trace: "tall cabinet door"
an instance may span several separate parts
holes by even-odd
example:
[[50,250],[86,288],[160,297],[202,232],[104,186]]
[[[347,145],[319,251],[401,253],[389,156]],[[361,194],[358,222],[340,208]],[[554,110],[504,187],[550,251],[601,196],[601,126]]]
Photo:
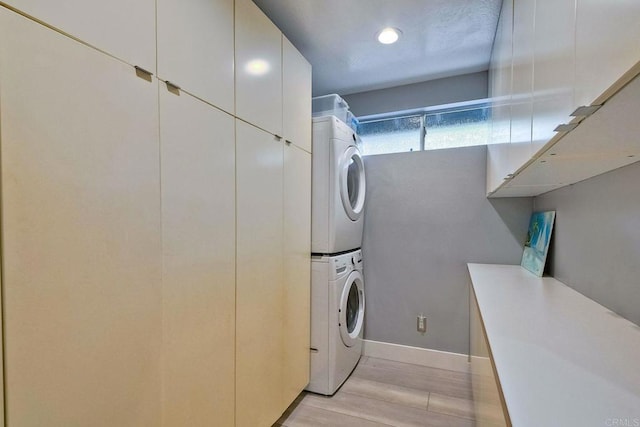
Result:
[[588,105],[592,103],[612,84],[640,60],[640,2],[636,0],[601,1],[597,0],[577,0],[576,27],[576,43],[575,47],[576,57],[575,106]]
[[155,0],[111,0],[107,1],[97,0],[63,0],[59,1],[43,0],[6,0],[5,3],[62,31],[131,64],[140,66],[150,71],[155,71],[156,65]]
[[272,135],[242,121],[236,120],[237,255],[236,328],[236,427],[268,426],[275,422],[284,410],[282,406],[283,367],[283,304],[283,144]]
[[137,77],[134,68],[0,7],[0,101],[4,324],[7,426],[68,426],[72,425],[115,426],[160,425],[161,276],[160,191],[157,96],[157,85]]
[[499,19],[491,58],[489,74],[490,78],[489,87],[489,95],[492,100],[491,137],[492,144],[487,147],[487,193],[492,192],[503,183],[507,176],[515,171],[510,161],[511,121],[512,60],[513,28],[513,10],[514,4],[513,0],[504,0]]
[[511,117],[511,126],[509,158],[509,163],[513,165],[513,172],[528,161],[532,154],[532,119],[533,103],[532,99],[533,81],[534,24],[534,17],[536,4],[535,0],[520,0],[514,2],[513,19],[513,47]]
[[494,143],[509,143],[511,139],[510,133],[511,129],[511,112],[510,108],[512,88],[512,57],[513,35],[513,0],[504,0],[499,18],[491,60],[490,79],[490,96],[492,100],[492,121],[491,138]]
[[232,426],[234,422],[235,308],[235,157],[234,122],[232,117],[203,102],[183,93],[177,95],[168,91],[165,85],[160,84],[160,125],[162,188],[163,263],[163,421],[165,426]]
[[287,144],[284,150],[284,263],[285,267],[284,276],[284,384],[284,408],[292,403],[309,382],[310,356],[310,321],[311,215],[311,154],[291,144]]
[[255,4],[252,0],[235,0],[235,58],[236,80],[236,115],[241,118],[273,134],[282,135],[282,107],[283,103],[282,86],[282,49],[281,32]]
[[230,113],[234,113],[234,0],[157,0],[158,68],[158,75],[161,79],[171,81],[187,91]]
[[535,8],[534,70],[532,139],[534,153],[541,149],[555,134],[554,130],[557,125],[571,121],[570,113],[574,110],[573,91],[575,79],[575,24],[576,4],[575,0],[561,0],[552,2],[538,1]]
[[312,73],[311,66],[308,62],[283,34],[282,38],[283,64],[283,132],[286,139],[304,150],[311,152],[311,113]]

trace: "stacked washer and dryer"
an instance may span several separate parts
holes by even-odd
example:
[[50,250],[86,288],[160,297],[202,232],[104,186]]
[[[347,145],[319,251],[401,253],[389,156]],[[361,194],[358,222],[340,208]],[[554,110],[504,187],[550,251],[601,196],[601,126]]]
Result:
[[362,254],[361,250],[365,196],[365,180],[364,165],[360,151],[360,141],[355,131],[342,120],[333,115],[325,115],[313,118],[312,203],[312,267],[311,300],[311,367],[310,382],[306,390],[325,395],[333,395],[355,368],[361,356],[365,303]]

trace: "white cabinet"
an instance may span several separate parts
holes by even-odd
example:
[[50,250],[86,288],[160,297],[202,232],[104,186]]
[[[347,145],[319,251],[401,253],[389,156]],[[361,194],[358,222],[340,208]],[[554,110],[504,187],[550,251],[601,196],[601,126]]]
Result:
[[261,128],[275,135],[282,135],[283,102],[282,61],[282,47],[281,32],[251,0],[235,0],[235,45],[236,115],[240,118]]
[[496,34],[495,47],[492,53],[490,75],[491,84],[490,87],[490,96],[494,105],[492,111],[492,119],[491,140],[496,143],[505,143],[510,142],[511,114],[510,108],[511,98],[512,76],[512,50],[513,0],[505,0],[502,7],[502,12],[499,19]]
[[522,164],[531,156],[532,124],[532,107],[534,38],[534,17],[536,5],[535,0],[519,0],[514,3],[513,17],[514,21],[513,28],[512,80],[511,119],[511,130],[510,141],[512,145],[511,155],[516,157],[510,162],[514,164]]
[[147,70],[154,72],[156,68],[156,33],[155,0],[113,0],[109,1],[95,0],[66,0],[62,1],[40,0],[7,0],[6,4],[55,28],[133,65],[137,65]]
[[311,151],[311,66],[291,43],[251,0],[236,0],[235,50],[236,76],[236,113],[238,117],[275,135],[282,136],[288,141],[309,152]]
[[230,113],[234,113],[234,0],[193,0],[189,1],[171,0],[157,0],[158,78],[174,83],[186,91]]
[[[311,72],[308,62],[250,0],[220,0],[187,2],[158,0],[158,66],[160,78],[137,72],[132,64],[155,72],[155,1],[144,0],[135,4],[67,1],[54,6],[42,1],[13,1],[20,14],[0,5],[0,108],[3,281],[4,378],[0,377],[0,419],[4,408],[8,425],[171,426],[175,425],[266,426],[273,424],[309,381]],[[22,14],[31,14],[46,24],[38,23]],[[181,91],[161,80],[183,87]]]
[[311,114],[312,72],[310,64],[296,49],[284,35],[282,36],[283,66],[283,132],[284,138],[307,152],[311,152]]
[[284,353],[283,408],[287,407],[309,383],[310,358],[310,275],[311,261],[310,257],[311,247],[311,154],[292,144],[286,144],[284,150],[284,266]]
[[570,113],[575,109],[573,98],[575,55],[575,0],[560,0],[553,2],[538,1],[535,10],[535,32],[533,104],[533,139],[535,153],[555,135],[554,130],[557,125],[571,121]]
[[236,310],[236,427],[268,426],[274,423],[286,408],[283,404],[283,346],[284,334],[283,323],[284,297],[283,278],[283,143],[272,135],[242,121],[236,120],[237,253]]
[[[498,265],[468,264],[472,287],[471,306],[471,362],[474,399],[476,404],[476,380],[486,379],[485,385],[495,382],[493,393],[487,386],[484,402],[494,404],[479,407],[495,408],[496,421],[500,421],[499,411],[501,406],[508,425],[529,427],[546,426],[584,426],[614,424],[604,421],[613,414],[625,413],[636,414],[640,405],[640,371],[636,370],[640,345],[640,331],[636,325],[551,277],[537,277],[518,265]],[[474,361],[479,359],[491,362],[491,369],[479,371],[488,375],[475,376]],[[476,413],[476,425],[483,427],[485,418]]]
[[513,12],[513,0],[504,0],[502,8],[502,12],[499,18],[491,60],[489,88],[489,95],[492,101],[491,129],[490,138],[494,145],[488,146],[487,157],[487,194],[502,184],[505,178],[512,172],[509,161],[509,144],[511,137],[511,98],[512,76],[512,42]]
[[184,93],[177,96],[160,83],[160,128],[162,188],[163,272],[163,349],[162,353],[163,393],[163,423],[167,426],[207,426],[211,425],[230,426],[234,424],[235,308],[235,160],[234,118]]
[[[510,132],[508,137],[498,138],[499,144],[488,148],[489,154],[488,167],[491,171],[491,177],[488,177],[489,191],[494,190],[517,171],[532,155],[532,121],[533,101],[532,96],[533,78],[534,24],[535,0],[513,1],[513,5],[505,3],[507,14],[512,6],[513,23],[511,45],[511,78],[510,97],[507,105],[498,105],[495,110],[499,121],[503,111],[508,109],[510,120]],[[507,39],[509,35],[503,35],[503,39]],[[505,23],[509,20],[506,16]],[[508,30],[502,29],[503,33]]]
[[598,0],[577,0],[576,45],[575,105],[590,105],[615,81],[640,60],[640,2],[633,0],[602,1]]
[[487,164],[486,168],[487,178],[487,185],[486,190],[488,194],[496,190],[512,172],[509,167],[509,143],[503,143],[501,144],[491,144],[487,146]]
[[[490,87],[493,104],[492,133],[491,142],[498,145],[489,147],[487,163],[487,191],[493,196],[532,196],[561,187],[629,163],[638,149],[629,146],[628,136],[619,141],[616,131],[606,133],[599,130],[619,127],[634,128],[634,124],[608,113],[616,125],[610,126],[589,127],[593,133],[600,135],[602,156],[586,158],[582,146],[571,137],[567,143],[562,142],[571,133],[553,131],[558,125],[570,123],[584,128],[591,118],[572,118],[571,113],[580,105],[601,104],[611,99],[640,72],[640,3],[633,1],[623,1],[608,3],[595,0],[563,0],[556,2],[524,0],[516,2],[506,1],[503,5],[490,64]],[[505,93],[504,54],[511,46],[512,52],[512,80],[510,92]],[[509,40],[503,27],[513,17],[513,39]],[[510,123],[510,132],[507,137],[506,126],[508,116]],[[567,152],[566,146],[573,146],[575,151]]]
[[251,0],[236,0],[236,114],[241,120],[236,120],[237,166],[237,251],[236,406],[236,426],[272,425],[309,382],[310,305],[311,131],[311,66]]
[[640,158],[640,147],[637,136],[640,132],[640,123],[637,119],[637,112],[640,108],[640,77],[636,77],[620,91],[609,99],[597,112],[582,121],[575,130],[568,133],[546,150],[534,161],[509,183],[510,188],[501,189],[497,195],[535,195],[577,182],[635,162]]
[[309,379],[311,202],[311,154],[292,144],[284,144],[274,136],[240,120],[236,120],[237,166],[237,274],[236,314],[236,426],[272,425],[307,385]]
[[477,301],[474,292],[470,288],[470,357],[471,377],[475,418],[475,426],[480,427],[493,427],[510,426],[511,422],[507,423],[508,417],[503,408],[503,399],[499,385],[499,381],[495,373],[493,363]]
[[160,180],[156,84],[137,77],[132,67],[0,7],[0,114],[2,173],[3,300],[7,425],[91,426],[160,425],[161,290]]
[[289,406],[308,383],[310,370],[310,317],[311,245],[311,66],[289,41],[283,35],[283,132],[287,142],[284,148],[284,332],[283,364],[285,368],[283,374],[283,408]]

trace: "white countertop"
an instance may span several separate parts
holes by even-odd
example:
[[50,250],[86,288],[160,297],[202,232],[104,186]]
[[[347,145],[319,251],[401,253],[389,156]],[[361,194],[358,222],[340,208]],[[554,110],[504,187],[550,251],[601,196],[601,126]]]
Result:
[[519,266],[501,265],[467,264],[506,403],[513,426],[640,426],[640,327],[623,318],[551,277],[538,278]]

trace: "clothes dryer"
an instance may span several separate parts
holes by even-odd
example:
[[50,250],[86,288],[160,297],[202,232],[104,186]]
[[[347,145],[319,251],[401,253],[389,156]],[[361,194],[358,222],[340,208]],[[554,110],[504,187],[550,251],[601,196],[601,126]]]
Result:
[[333,115],[313,118],[312,200],[312,252],[318,254],[333,254],[361,248],[364,218],[365,193],[366,189],[364,163],[359,149],[360,140],[351,128]]
[[362,252],[358,250],[335,256],[312,256],[311,311],[311,367],[310,382],[306,390],[326,395],[333,395],[355,368],[361,356],[365,308],[365,302]]

